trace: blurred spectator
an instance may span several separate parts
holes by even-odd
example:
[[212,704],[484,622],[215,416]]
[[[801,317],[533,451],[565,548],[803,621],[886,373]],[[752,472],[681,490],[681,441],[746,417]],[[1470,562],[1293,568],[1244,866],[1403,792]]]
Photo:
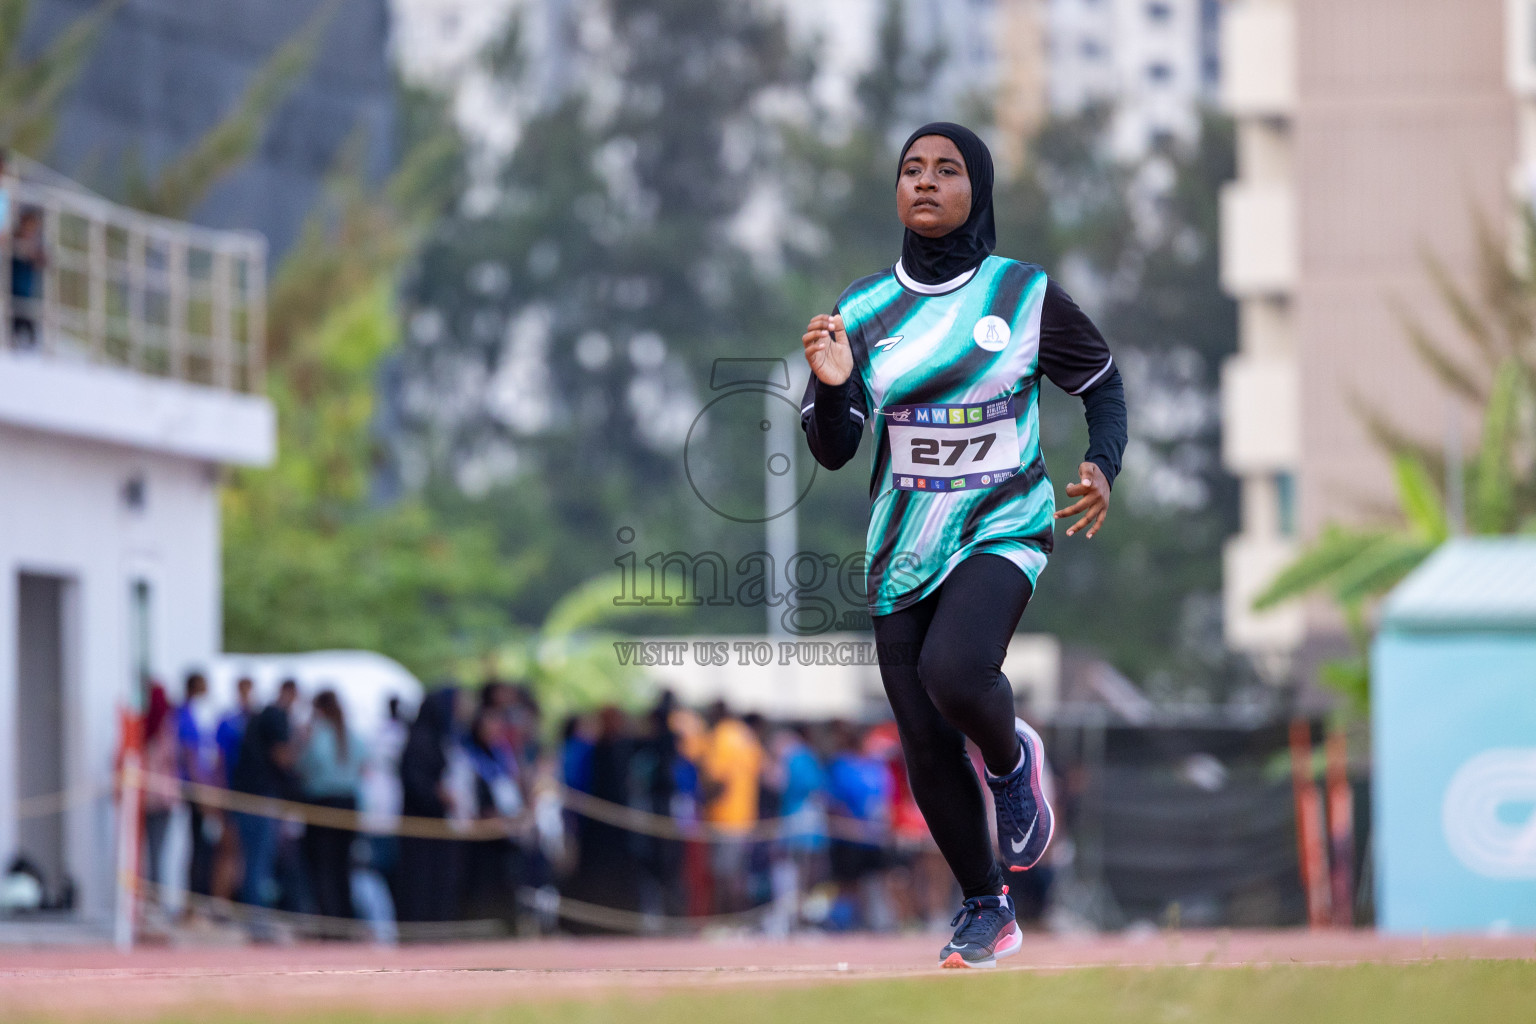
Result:
[[[705,743],[700,768],[705,820],[728,833],[748,833],[758,820],[760,783],[764,757],[762,748],[755,734],[744,722],[732,716],[723,701],[716,701],[707,711],[706,720],[710,727]],[[747,863],[750,843],[745,837],[739,840],[723,838],[715,843],[711,863],[717,912],[726,913],[747,909],[749,905]]]
[[[194,671],[186,677],[184,701],[177,713],[176,726],[178,776],[183,782],[218,787],[223,784],[219,751],[215,738],[217,714],[207,699],[208,683],[203,673]],[[213,854],[223,828],[221,811],[194,798],[188,801],[190,850],[188,889],[191,893],[205,896],[212,894]]]
[[[490,684],[482,692],[482,705],[477,712],[465,744],[475,776],[475,817],[482,819],[512,818],[522,814],[525,802],[519,783],[517,758],[507,738],[507,717],[511,702],[501,700]],[[465,916],[501,920],[515,933],[517,917],[517,889],[520,882],[520,850],[510,831],[506,836],[466,843],[465,864]]]
[[[672,817],[680,823],[692,825],[701,821],[703,804],[703,780],[699,768],[707,743],[708,729],[702,717],[691,709],[678,707],[669,714],[669,726],[676,739],[679,755],[674,762],[674,794],[672,804]],[[682,886],[685,898],[685,915],[702,916],[713,912],[714,899],[710,874],[711,844],[696,840],[685,840],[682,845]]]
[[254,682],[249,676],[243,676],[236,683],[236,707],[219,721],[215,734],[215,741],[219,749],[221,764],[222,785],[229,786],[246,728],[254,712],[252,697]]
[[[449,749],[458,727],[460,693],[456,687],[446,686],[434,690],[424,699],[409,732],[400,763],[403,815],[410,817],[446,820],[455,813],[465,813],[469,809],[453,807],[455,798],[449,778]],[[402,836],[396,878],[396,901],[400,921],[424,922],[453,920],[457,914],[462,873],[462,844],[455,840]]]
[[872,727],[865,739],[865,751],[885,764],[890,783],[888,815],[891,839],[889,849],[891,864],[890,890],[899,917],[905,920],[923,922],[936,928],[947,922],[958,899],[958,890],[946,863],[932,838],[911,790],[897,728],[893,720]]
[[30,350],[38,345],[37,307],[43,293],[43,281],[47,258],[45,246],[43,211],[35,207],[23,207],[11,236],[12,345],[19,350]]
[[[170,704],[165,690],[159,683],[151,683],[144,721],[144,754],[143,769],[146,775],[168,779],[176,776],[177,747],[171,721]],[[163,855],[171,817],[176,804],[175,796],[161,785],[152,785],[144,790],[145,876],[156,886],[164,885]],[[162,893],[155,891],[156,902],[163,902]]]
[[591,792],[592,754],[596,726],[585,716],[569,716],[562,729],[561,762],[563,782],[571,789],[580,792]]
[[[291,744],[292,730],[290,711],[298,696],[297,683],[287,679],[280,688],[277,700],[254,716],[246,728],[231,781],[232,790],[256,796],[286,799],[297,795],[292,771],[295,755]],[[276,870],[281,821],[275,817],[242,812],[234,815],[244,859],[244,875],[240,889],[240,900],[253,906],[268,907],[275,905],[277,893]]]
[[[344,811],[356,811],[365,751],[363,743],[347,728],[345,713],[334,690],[328,689],[317,694],[312,703],[313,715],[309,732],[296,766],[302,797],[309,804]],[[350,892],[351,852],[355,831],[310,823],[305,827],[304,852],[312,891],[319,914],[347,919],[355,915]]]
[[[680,758],[678,740],[671,723],[676,706],[675,696],[665,689],[645,719],[643,728],[635,743],[631,776],[633,805],[651,814],[668,817],[673,815],[679,779],[676,763]],[[639,872],[639,905],[645,913],[679,915],[686,913],[686,904],[682,888],[683,847],[679,840],[667,837],[638,834],[633,839]]]
[[[638,875],[635,853],[638,836],[633,831],[586,816],[579,816],[577,823],[577,865],[572,883],[576,898],[601,905],[626,910],[639,910]],[[631,806],[632,788],[631,767],[635,744],[624,713],[618,707],[606,706],[597,715],[597,733],[591,752],[590,794],[599,799],[623,806]]]
[[531,688],[520,684],[514,688],[515,702],[510,714],[510,727],[511,739],[518,753],[519,758],[525,769],[531,768],[543,755],[542,728],[542,708]]
[[387,717],[367,747],[367,754],[359,796],[359,807],[369,829],[368,844],[368,864],[387,878],[393,873],[398,859],[398,839],[394,834],[402,809],[402,794],[400,776],[400,762],[409,727],[404,720],[400,698],[392,695],[387,701]]
[[[247,725],[254,710],[252,702],[253,681],[248,677],[240,677],[236,687],[237,707],[220,720],[214,735],[219,752],[218,784],[226,788],[231,786],[234,767]],[[215,849],[211,889],[214,896],[224,900],[233,898],[239,886],[240,870],[240,849],[237,830],[232,818],[226,815]]]
[[837,750],[828,766],[828,795],[830,812],[868,827],[869,840],[834,835],[830,848],[831,875],[839,887],[840,923],[848,927],[863,926],[885,931],[893,924],[881,876],[886,866],[881,841],[890,802],[890,779],[883,761],[864,752],[858,732],[847,722],[836,722],[831,730]]
[[355,838],[352,847],[351,895],[356,915],[367,922],[374,941],[392,945],[398,938],[396,910],[388,879],[394,876],[398,865],[399,839],[394,833],[399,824],[402,800],[399,766],[408,731],[399,697],[392,695],[387,700],[385,719],[367,747],[358,799],[358,808],[368,832]]
[[826,849],[826,774],[820,761],[799,732],[789,728],[781,728],[774,733],[769,746],[771,771],[779,794],[779,811],[786,830],[783,839],[776,844],[772,873],[775,928],[781,935],[795,929],[801,917],[801,900],[808,886],[822,877],[821,863]]

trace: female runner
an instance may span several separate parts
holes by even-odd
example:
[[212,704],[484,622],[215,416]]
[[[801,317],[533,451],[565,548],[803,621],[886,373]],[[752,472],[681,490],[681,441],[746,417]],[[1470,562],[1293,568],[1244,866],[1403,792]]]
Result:
[[[813,317],[802,339],[812,376],[801,414],[810,449],[820,464],[835,471],[855,455],[865,422],[871,423],[875,447],[867,544],[869,599],[884,685],[899,729],[913,794],[964,896],[955,934],[939,955],[944,967],[988,967],[1019,950],[1022,941],[964,740],[971,739],[982,755],[996,810],[998,845],[1009,871],[1028,871],[1044,856],[1055,824],[1040,781],[1045,759],[1040,737],[1015,714],[1011,689],[1000,665],[1053,545],[1053,519],[1082,515],[1066,532],[1093,537],[1103,525],[1127,436],[1123,385],[1104,338],[1068,295],[1037,266],[993,256],[992,161],[984,142],[963,126],[939,121],[914,131],[901,152],[896,186],[898,215],[907,230],[896,266],[857,281],[843,293],[833,314]],[[1076,503],[1057,512],[1039,443],[1037,399],[1042,376],[1085,402],[1090,447],[1067,493]]]

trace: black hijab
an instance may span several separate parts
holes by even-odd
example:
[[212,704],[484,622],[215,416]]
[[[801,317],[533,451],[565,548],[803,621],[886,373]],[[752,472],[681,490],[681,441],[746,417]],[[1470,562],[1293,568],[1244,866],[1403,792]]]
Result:
[[948,122],[932,122],[914,131],[903,146],[898,164],[898,177],[908,151],[917,139],[931,135],[943,136],[953,142],[962,156],[971,185],[972,195],[970,212],[965,222],[943,237],[929,238],[905,229],[901,261],[903,270],[913,279],[924,284],[938,284],[952,279],[978,266],[995,249],[996,237],[992,200],[993,164],[988,147],[974,132],[960,125]]

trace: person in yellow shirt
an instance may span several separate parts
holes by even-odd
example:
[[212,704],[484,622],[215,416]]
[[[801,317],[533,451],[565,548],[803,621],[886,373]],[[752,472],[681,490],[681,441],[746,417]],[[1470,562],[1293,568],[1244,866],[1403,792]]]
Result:
[[717,908],[724,913],[747,909],[747,882],[746,861],[750,844],[745,835],[759,819],[759,790],[764,759],[762,746],[751,728],[730,713],[723,701],[716,701],[705,713],[709,726],[699,763],[705,821],[724,831],[742,833],[742,839],[723,837],[715,842],[712,859],[712,869]]

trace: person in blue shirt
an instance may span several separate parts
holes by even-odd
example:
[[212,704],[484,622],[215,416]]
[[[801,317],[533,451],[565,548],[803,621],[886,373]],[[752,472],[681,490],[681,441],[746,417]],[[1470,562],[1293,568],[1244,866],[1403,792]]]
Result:
[[830,849],[832,877],[840,888],[840,902],[860,910],[854,915],[873,925],[885,917],[881,894],[868,884],[887,867],[881,836],[888,821],[891,791],[890,777],[884,762],[862,752],[858,732],[849,723],[839,722],[833,725],[838,751],[827,767],[827,794],[830,813],[846,821],[860,823],[869,829],[869,839],[862,841],[842,835],[833,836]]
[[[183,782],[220,786],[224,783],[219,767],[219,751],[214,739],[212,711],[207,702],[208,681],[200,671],[188,673],[185,686],[185,700],[177,712],[176,725],[178,774]],[[207,896],[212,894],[213,853],[223,827],[221,813],[215,808],[206,806],[194,798],[188,800],[190,823],[190,857],[188,887],[190,893]]]
[[237,683],[237,703],[235,709],[221,719],[215,732],[215,742],[219,750],[222,785],[230,786],[246,728],[254,711],[252,700],[254,684],[250,677],[241,677]]

